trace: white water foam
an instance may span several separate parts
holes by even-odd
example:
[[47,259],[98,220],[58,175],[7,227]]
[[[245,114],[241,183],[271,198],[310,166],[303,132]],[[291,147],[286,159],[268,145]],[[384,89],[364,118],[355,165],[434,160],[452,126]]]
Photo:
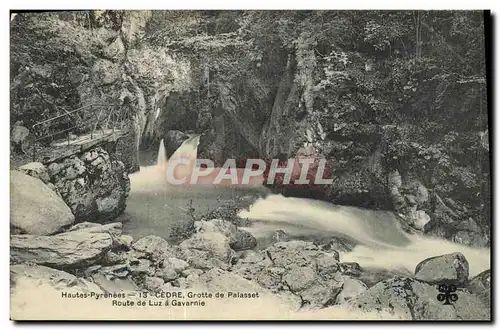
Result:
[[363,267],[372,267],[390,270],[399,270],[404,269],[413,272],[417,264],[426,258],[454,252],[461,252],[468,259],[471,277],[485,270],[490,268],[490,250],[486,248],[475,248],[432,237],[407,234],[400,229],[394,215],[390,212],[367,210],[354,207],[339,206],[308,199],[271,195],[257,201],[247,210],[241,211],[239,215],[244,218],[255,220],[254,227],[244,228],[256,235],[262,235],[277,229],[281,229],[287,233],[294,234],[306,233],[310,234],[316,232],[324,236],[327,233],[349,237],[359,243],[351,252],[341,253],[342,262],[357,262]]
[[[413,272],[418,263],[427,258],[448,253],[459,252],[465,255],[470,264],[470,277],[490,268],[490,250],[486,248],[474,248],[437,238],[419,235],[410,235],[401,230],[393,212],[368,210],[354,207],[340,206],[311,199],[287,197],[279,195],[270,195],[256,201],[249,209],[240,212],[240,216],[254,221],[251,227],[245,228],[257,237],[270,234],[278,228],[292,235],[316,235],[346,236],[360,243],[352,251],[341,254],[343,262],[357,262],[364,267],[373,267],[394,270],[404,269]],[[166,188],[165,169],[170,160],[178,158],[187,158],[195,162],[197,155],[197,149],[199,142],[199,135],[195,135],[184,142],[167,161],[164,144],[161,141],[157,165],[141,168],[140,172],[130,176],[133,191],[144,190],[168,191],[172,193],[181,187],[170,186]],[[201,186],[197,189],[212,189]]]

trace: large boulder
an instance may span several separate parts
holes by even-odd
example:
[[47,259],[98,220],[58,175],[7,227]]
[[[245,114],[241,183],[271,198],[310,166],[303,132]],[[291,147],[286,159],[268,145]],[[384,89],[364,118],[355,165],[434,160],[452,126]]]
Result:
[[156,272],[156,276],[162,278],[166,282],[174,280],[178,278],[189,266],[188,262],[177,258],[165,258],[162,263],[162,267]]
[[28,262],[47,266],[59,269],[81,268],[91,265],[102,258],[112,247],[112,236],[106,233],[93,233],[74,231],[63,234],[52,236],[20,235],[12,235],[10,240],[11,262],[16,263]]
[[368,290],[367,285],[360,281],[345,275],[341,277],[343,283],[341,292],[339,294],[336,298],[337,304],[341,304],[358,295]]
[[60,162],[51,163],[48,167],[48,171],[52,181],[61,195],[63,199],[70,208],[78,221],[97,221],[101,222],[111,220],[115,218],[122,213],[126,206],[126,202],[130,189],[130,181],[124,167],[122,162],[111,159],[108,153],[99,147],[90,150],[79,156],[75,156],[67,158]]
[[99,286],[82,278],[78,278],[75,276],[63,271],[54,269],[45,266],[37,265],[17,264],[10,266],[10,276],[11,284],[14,288],[19,282],[28,281],[34,281],[37,285],[37,286],[46,284],[57,290],[68,291],[103,293]]
[[208,269],[216,267],[224,269],[228,268],[234,255],[234,251],[230,247],[229,242],[229,238],[218,232],[206,232],[202,233],[197,233],[185,240],[179,245],[181,252],[178,256],[189,263],[193,268]]
[[[63,271],[53,269],[44,266],[34,265],[19,264],[10,266],[10,316],[13,321],[34,320],[39,320],[45,318],[52,318],[46,314],[56,310],[59,317],[64,317],[66,304],[71,300],[75,302],[78,300],[83,302],[83,296],[87,294],[88,299],[95,301],[96,296],[105,293],[99,286],[92,282],[72,275]],[[61,298],[63,293],[67,298]],[[59,305],[54,308],[54,303]]]
[[489,308],[491,305],[491,272],[489,269],[482,272],[476,276],[468,282],[467,288],[470,292],[476,294]]
[[132,247],[137,251],[145,253],[149,257],[156,259],[161,259],[170,252],[170,246],[166,240],[160,237],[152,235],[147,236],[142,238],[133,243]]
[[215,219],[208,221],[196,221],[194,225],[197,231],[202,233],[205,232],[218,232],[224,235],[229,238],[229,245],[233,250],[238,251],[243,250],[250,249],[254,248],[257,244],[256,238],[248,232],[237,228],[237,226],[230,222],[225,220]]
[[39,179],[46,184],[50,183],[50,177],[48,173],[47,169],[42,163],[36,162],[30,162],[32,163],[25,164],[19,167],[18,169],[22,172],[26,174]]
[[301,298],[303,305],[308,305],[312,307],[322,307],[334,304],[337,296],[341,292],[343,285],[343,280],[339,264],[338,253],[326,252],[314,243],[301,241],[278,242],[262,251],[247,254],[245,258],[241,259],[233,266],[232,271],[248,279],[256,282],[260,285],[275,292],[282,291],[287,291]]
[[[231,304],[246,302],[250,305],[258,304],[259,306],[270,301],[275,302],[268,307],[274,308],[287,307],[288,311],[297,310],[301,307],[301,303],[300,299],[289,292],[284,291],[277,293],[263,287],[257,283],[244,278],[240,275],[217,268],[213,268],[194,279],[191,284],[192,291],[197,292],[222,292],[226,294],[226,301]],[[238,295],[247,295],[246,298],[234,299]]]
[[433,284],[446,284],[463,285],[468,281],[469,271],[469,266],[468,262],[463,254],[456,252],[458,253],[453,253],[429,258],[421,262],[416,266],[415,273],[415,278],[422,281]]
[[481,230],[476,231],[466,230],[460,230],[453,234],[451,239],[452,241],[460,244],[467,245],[474,247],[484,247],[488,245],[488,236],[480,231]]
[[108,276],[101,273],[98,273],[91,276],[92,281],[95,283],[107,293],[128,292],[136,292],[138,289],[137,285],[128,277],[120,277]]
[[11,195],[10,200],[10,222],[13,233],[41,235],[49,235],[59,232],[64,228],[73,224],[75,220],[75,218],[70,209],[58,195],[40,180],[17,171],[10,171],[10,191]]
[[414,279],[403,277],[396,277],[391,279],[382,281],[377,284],[366,291],[348,300],[346,304],[352,308],[368,312],[380,311],[385,310],[405,319],[412,320],[490,320],[490,311],[476,295],[471,294],[463,289],[458,289],[455,293],[459,296],[457,300],[449,304],[439,301],[437,297],[439,293],[437,287]]

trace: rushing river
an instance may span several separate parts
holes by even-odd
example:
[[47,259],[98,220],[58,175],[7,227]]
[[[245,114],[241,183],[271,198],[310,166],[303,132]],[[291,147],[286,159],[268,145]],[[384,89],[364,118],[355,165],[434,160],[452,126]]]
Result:
[[[149,235],[155,235],[168,238],[173,230],[191,221],[188,210],[192,205],[196,215],[200,215],[220,205],[225,201],[244,196],[262,196],[247,210],[240,211],[240,216],[252,220],[251,226],[245,228],[260,240],[263,240],[278,228],[293,236],[329,236],[344,237],[358,243],[353,251],[343,253],[340,258],[346,262],[357,262],[364,267],[373,267],[391,270],[406,270],[412,272],[417,264],[426,258],[447,253],[460,252],[464,254],[470,264],[470,277],[490,268],[490,250],[473,248],[444,240],[418,235],[409,235],[401,230],[395,217],[391,212],[370,210],[353,207],[339,206],[311,199],[287,197],[268,193],[263,186],[213,186],[201,185],[179,186],[167,186],[164,181],[166,157],[163,143],[161,143],[157,161],[149,166],[143,166],[138,173],[130,174],[131,190],[124,216],[127,220],[124,224],[124,232],[137,238]],[[174,155],[178,153],[187,153],[195,158],[197,152],[198,136],[184,142]]]

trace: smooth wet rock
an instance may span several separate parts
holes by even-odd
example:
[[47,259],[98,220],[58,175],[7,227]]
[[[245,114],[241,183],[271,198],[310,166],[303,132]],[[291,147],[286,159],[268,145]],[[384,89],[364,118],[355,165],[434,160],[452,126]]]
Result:
[[458,252],[429,258],[421,262],[416,266],[415,273],[415,278],[419,280],[433,284],[454,284],[459,286],[463,285],[468,281],[469,271],[469,265],[464,255]]
[[369,268],[363,269],[360,267],[358,272],[353,273],[349,274],[346,273],[346,275],[353,277],[367,285],[369,287],[373,286],[379,282],[390,279],[396,277],[413,277],[414,273],[406,269],[396,269],[374,268]]
[[40,180],[27,175],[18,171],[10,171],[10,225],[14,233],[41,235],[50,235],[61,231],[74,223],[75,218],[70,209],[58,195]]
[[79,156],[68,157],[61,161],[52,163],[47,168],[52,181],[65,202],[70,208],[78,221],[92,221],[97,220],[104,222],[114,219],[123,212],[130,189],[130,181],[122,162],[111,159],[106,151],[99,147],[85,152]]
[[440,225],[436,225],[426,232],[426,235],[433,237],[441,238],[445,238],[449,237],[448,230],[444,228],[444,227]]
[[437,287],[414,279],[401,277],[391,279],[380,282],[366,291],[348,300],[346,304],[352,308],[364,311],[379,311],[383,310],[394,313],[398,316],[408,320],[488,320],[490,317],[490,311],[481,301],[477,296],[469,293],[462,289],[457,290],[458,300],[449,305],[445,305],[436,298],[439,293]]
[[11,262],[16,263],[28,262],[47,266],[60,269],[75,268],[79,268],[89,266],[103,258],[107,251],[111,250],[112,244],[112,239],[110,235],[106,233],[69,232],[63,235],[49,236],[23,235],[11,235],[10,244],[11,258]]

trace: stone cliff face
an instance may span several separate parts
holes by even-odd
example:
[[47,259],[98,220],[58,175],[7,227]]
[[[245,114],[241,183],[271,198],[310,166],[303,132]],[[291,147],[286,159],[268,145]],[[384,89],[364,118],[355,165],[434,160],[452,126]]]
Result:
[[130,182],[127,173],[122,162],[113,159],[103,150],[99,148],[95,148],[86,152],[81,155],[65,159],[59,163],[51,163],[48,167],[48,172],[54,185],[61,195],[63,199],[70,208],[78,221],[93,221],[104,222],[115,218],[122,213],[126,205],[126,201],[130,188]]
[[[439,147],[426,146],[420,138],[423,134],[416,125],[391,123],[382,117],[374,117],[372,111],[357,109],[366,105],[356,104],[354,98],[345,100],[345,91],[328,91],[342,98],[333,102],[330,95],[327,100],[321,86],[321,75],[313,70],[315,80],[303,82],[298,78],[299,72],[294,56],[290,55],[281,69],[273,87],[268,90],[268,97],[260,94],[264,79],[260,84],[252,84],[248,81],[220,83],[211,98],[216,98],[217,108],[207,109],[197,92],[170,94],[156,124],[157,141],[169,130],[178,129],[202,134],[199,150],[200,157],[207,157],[221,164],[228,158],[244,159],[253,157],[270,158],[294,158],[299,149],[306,147],[316,155],[326,158],[335,179],[333,185],[320,187],[305,187],[301,188],[270,186],[277,192],[295,196],[320,198],[339,204],[379,209],[394,210],[407,230],[415,230],[475,246],[488,246],[488,227],[481,228],[489,219],[483,199],[487,199],[488,183],[479,184],[480,191],[476,191],[470,183],[473,177],[484,181],[488,165],[487,148],[481,147],[483,153],[469,168],[459,164],[463,151],[450,160]],[[469,139],[473,132],[463,132],[459,138],[472,140],[472,144],[481,144],[480,137]],[[259,109],[255,108],[255,98],[260,95]],[[325,110],[324,105],[326,101],[333,103],[327,106],[335,110]],[[356,88],[349,87],[347,93],[357,93]],[[464,175],[457,174],[463,168]]]
[[[114,219],[123,212],[126,206],[126,202],[130,189],[130,181],[124,165],[121,161],[117,160],[100,147],[96,147],[78,155],[71,156],[49,164],[33,163],[27,164],[19,168],[19,170],[33,177],[41,180],[39,190],[44,189],[49,193],[46,197],[38,197],[48,199],[53,198],[60,201],[64,207],[59,207],[57,203],[53,204],[57,206],[52,212],[58,216],[51,220],[56,223],[56,227],[43,228],[44,212],[19,206],[16,212],[21,212],[18,217],[14,214],[14,223],[20,222],[18,226],[21,232],[31,234],[39,231],[52,233],[56,232],[69,223],[89,221],[96,222],[108,222]],[[29,202],[30,190],[22,188],[21,181],[15,180],[20,174],[13,177],[12,185],[15,191],[19,190],[19,195],[14,195],[12,200],[13,206],[23,202],[32,205],[36,202],[34,201]],[[42,225],[38,230],[30,229],[36,223],[41,216]],[[66,204],[69,208],[71,217],[58,215],[65,213]],[[42,212],[37,216],[28,216],[24,213],[29,212]],[[37,189],[34,184],[32,194],[36,194]]]
[[[117,145],[116,154],[130,173],[138,170],[138,149],[157,148],[160,139],[169,140],[170,131],[202,134],[198,154],[221,164],[228,158],[294,158],[300,148],[306,147],[316,155],[326,158],[335,179],[333,185],[321,187],[316,196],[334,203],[395,211],[409,230],[417,230],[473,245],[488,245],[489,222],[489,153],[483,112],[469,110],[485,108],[481,95],[485,91],[480,79],[453,81],[424,59],[401,58],[397,51],[381,54],[382,60],[374,62],[372,46],[365,44],[373,35],[356,37],[346,33],[346,40],[333,41],[311,32],[324,26],[308,25],[292,15],[283,21],[288,24],[305,24],[311,31],[297,27],[286,31],[296,33],[292,42],[283,35],[265,35],[266,29],[258,25],[221,28],[220,32],[198,32],[197,20],[184,13],[179,14],[183,23],[170,30],[163,13],[107,11],[68,16],[54,14],[42,16],[17,15],[13,22],[13,57],[12,121],[46,119],[47,107],[53,115],[88,103],[107,103],[115,105],[121,110],[131,134]],[[308,197],[313,193],[311,189],[291,190],[286,187],[270,187],[285,194]],[[346,32],[359,31],[347,21],[340,21]],[[471,118],[471,124],[463,128],[455,117]],[[249,17],[262,15],[264,27],[273,26],[262,14],[252,13]],[[32,52],[30,41],[45,52]],[[338,35],[336,29],[323,34]],[[29,35],[33,40],[23,40],[23,35]],[[165,38],[161,29],[170,31]]]
[[[14,87],[12,91],[12,106],[11,117],[23,121],[23,125],[30,128],[34,123],[92,104],[109,106],[105,111],[114,111],[112,121],[122,122],[122,128],[131,131],[128,141],[118,146],[118,155],[122,154],[127,171],[133,172],[139,169],[137,152],[141,137],[146,129],[146,123],[151,111],[150,96],[136,79],[137,70],[134,66],[134,52],[128,51],[142,36],[150,12],[93,11],[82,13],[45,13],[41,15],[21,14],[16,16],[12,22],[12,50]],[[87,118],[75,117],[75,123],[85,129]],[[88,113],[91,117],[98,114]]]

